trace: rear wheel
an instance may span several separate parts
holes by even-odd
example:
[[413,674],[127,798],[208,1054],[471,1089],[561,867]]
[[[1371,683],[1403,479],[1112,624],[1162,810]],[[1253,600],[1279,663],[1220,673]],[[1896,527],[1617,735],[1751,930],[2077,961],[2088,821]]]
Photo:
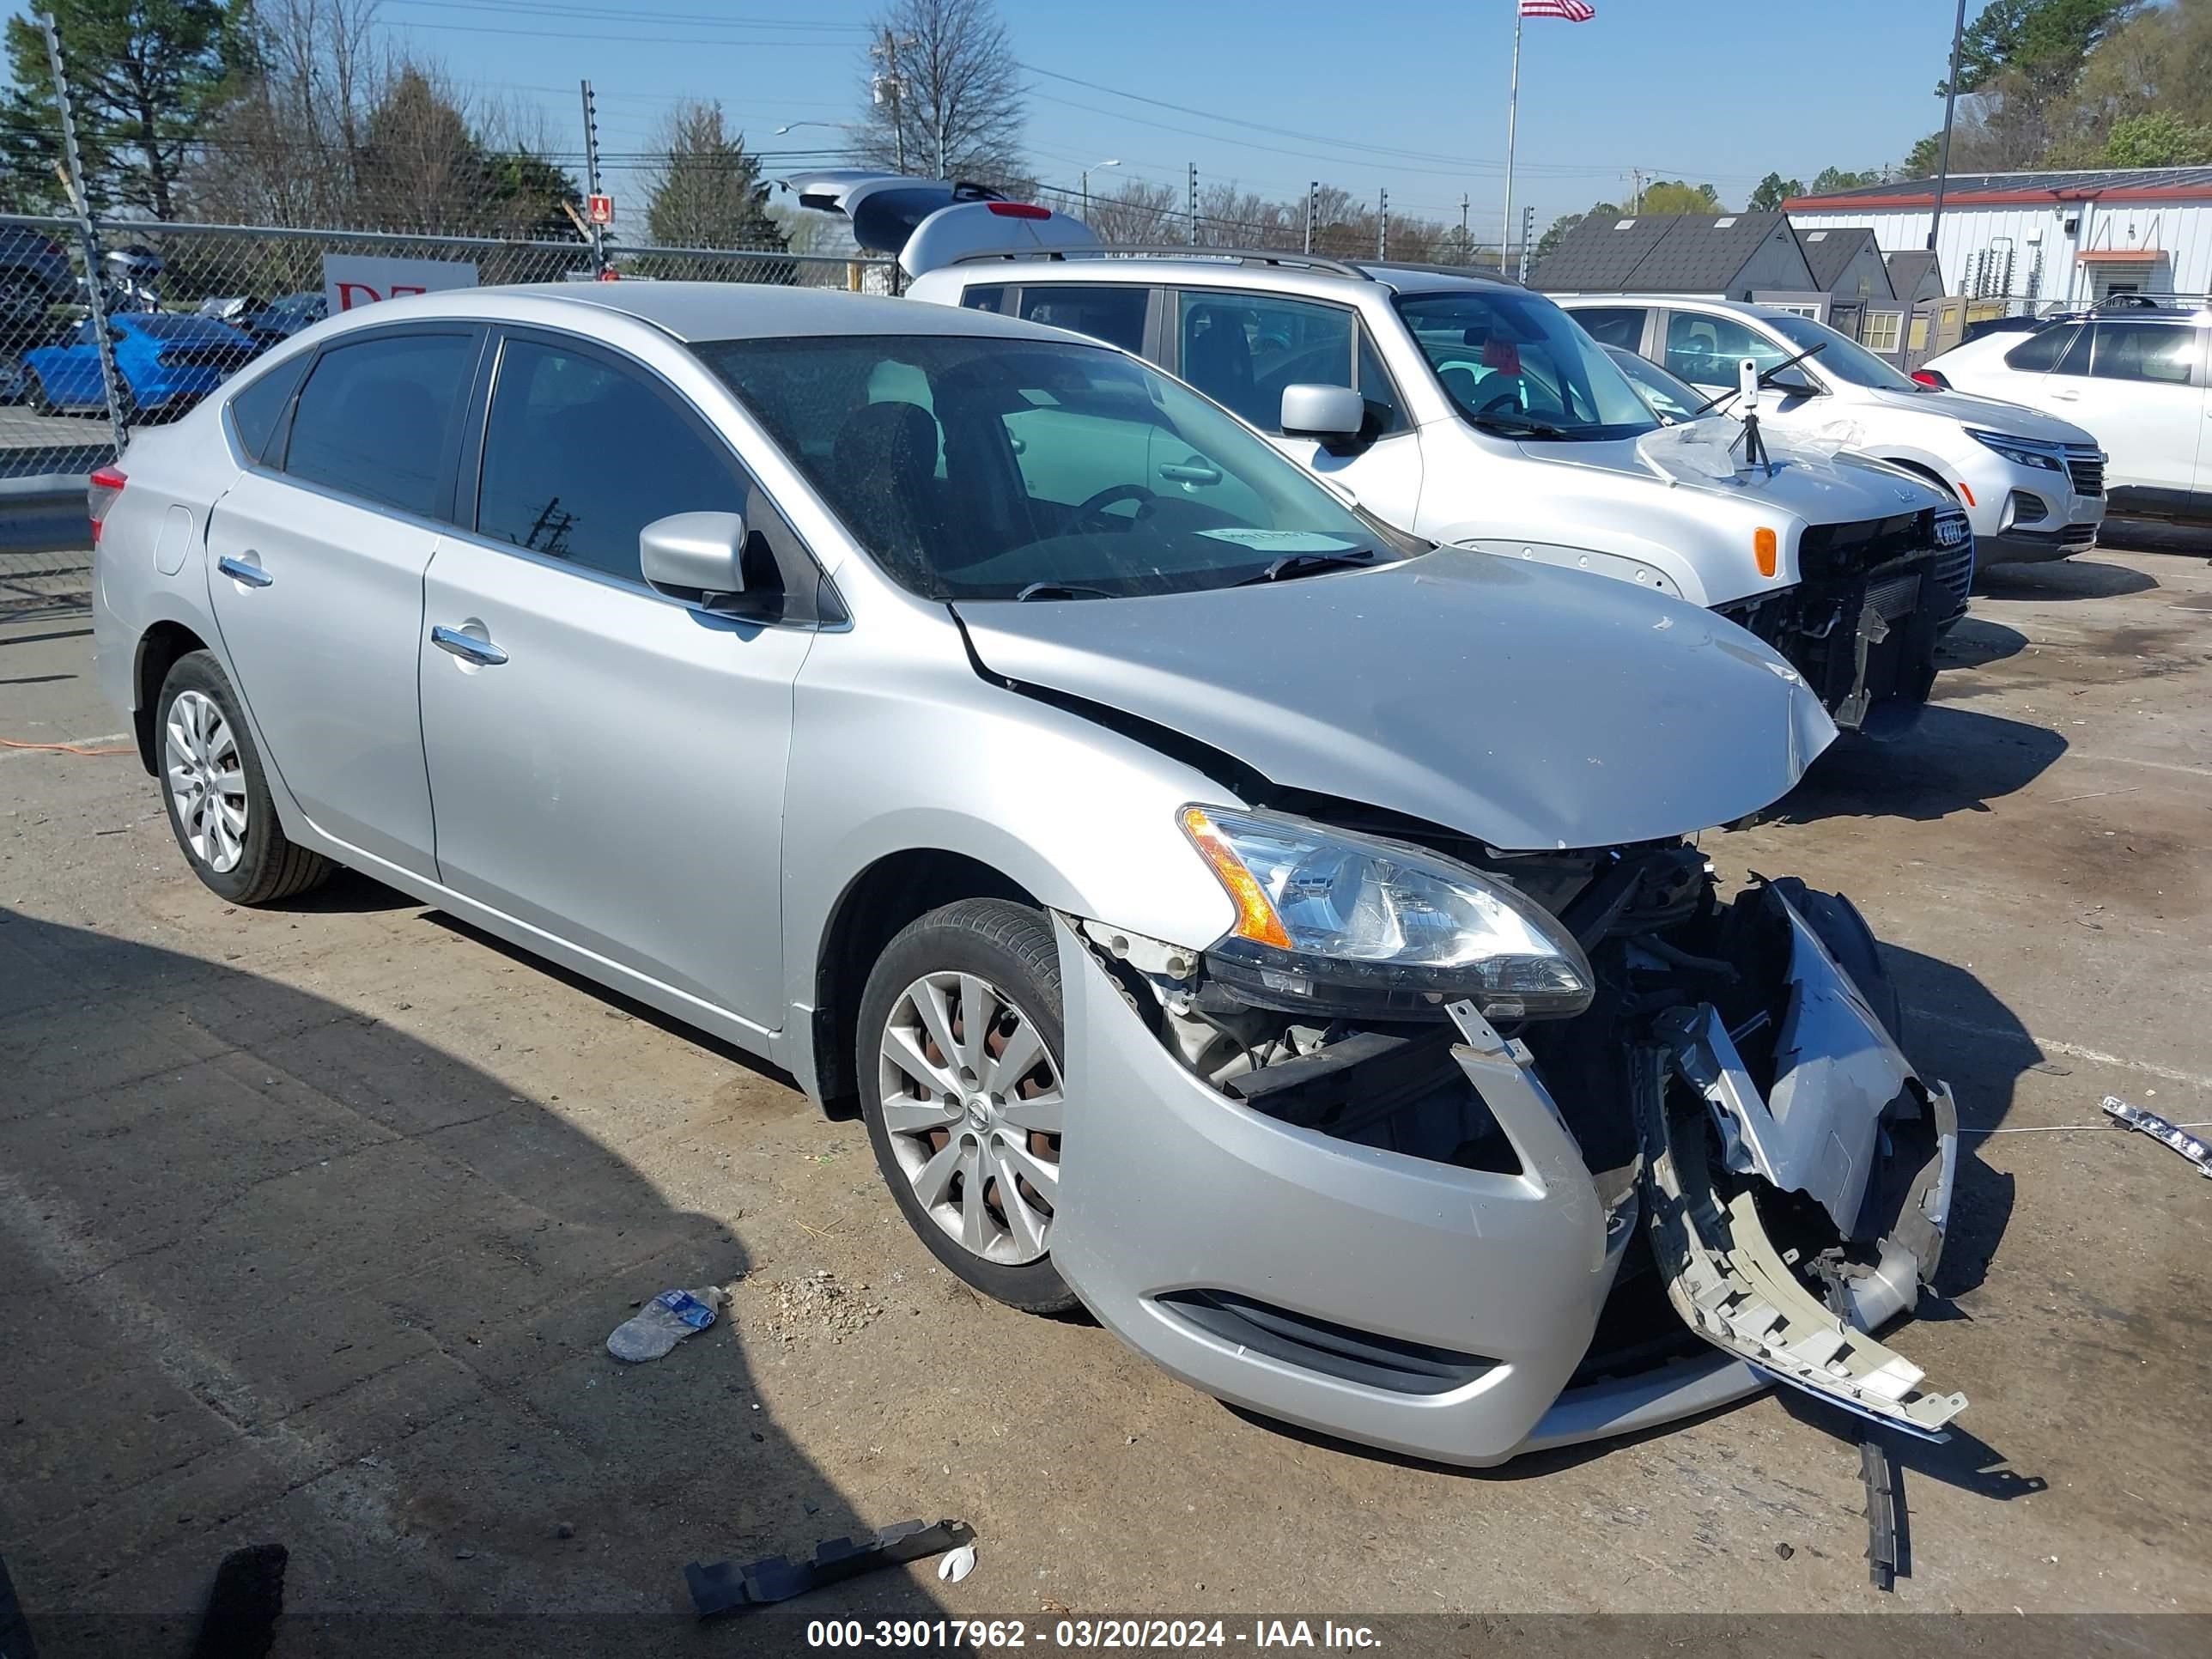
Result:
[[157,706],[156,726],[162,787],[173,831],[194,872],[209,889],[234,903],[258,906],[295,896],[326,881],[333,867],[323,856],[290,843],[277,819],[262,764],[230,683],[214,655],[202,649],[179,657],[167,675]]
[[1069,1310],[1078,1301],[1052,1266],[1049,1255],[1058,1192],[1064,1107],[1062,1000],[1056,942],[1044,915],[1034,908],[1000,899],[971,899],[942,908],[919,919],[896,937],[873,968],[862,998],[858,1058],[864,1115],[881,1171],[909,1223],[935,1255],[968,1284],[1004,1303],[1041,1314]]
[[52,399],[41,374],[36,368],[27,371],[27,400],[34,412],[42,415],[55,415],[61,412]]

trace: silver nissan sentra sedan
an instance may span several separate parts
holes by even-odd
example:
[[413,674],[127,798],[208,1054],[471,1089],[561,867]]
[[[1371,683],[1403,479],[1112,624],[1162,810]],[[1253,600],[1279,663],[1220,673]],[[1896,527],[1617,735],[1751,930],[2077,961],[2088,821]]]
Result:
[[94,480],[98,657],[197,876],[233,902],[281,903],[343,864],[787,1067],[824,1107],[858,1104],[892,1196],[927,1248],[970,1285],[1022,1309],[1088,1310],[1180,1378],[1259,1413],[1394,1450],[1468,1465],[1676,1419],[1783,1380],[1905,1429],[1935,1434],[1965,1403],[1867,1334],[1911,1309],[1941,1253],[1957,1145],[1951,1097],[1899,1052],[1895,994],[1849,903],[1782,879],[1724,894],[1692,838],[1781,796],[1835,733],[1784,659],[1717,616],[1602,577],[1429,547],[1386,528],[1187,387],[1116,349],[989,313],[777,288],[628,283],[445,293],[381,304],[308,329]]

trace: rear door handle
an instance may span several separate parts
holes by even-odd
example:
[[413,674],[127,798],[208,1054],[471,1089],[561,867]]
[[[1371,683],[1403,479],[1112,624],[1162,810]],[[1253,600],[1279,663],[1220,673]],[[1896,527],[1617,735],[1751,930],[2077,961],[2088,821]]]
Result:
[[434,624],[431,630],[431,641],[440,648],[466,662],[483,666],[501,665],[509,661],[508,653],[490,641],[458,629]]
[[2077,390],[2056,390],[2051,394],[2055,400],[2073,402],[2079,400],[2081,395]]
[[218,559],[218,570],[223,574],[253,588],[264,588],[272,584],[273,578],[257,565],[227,555]]

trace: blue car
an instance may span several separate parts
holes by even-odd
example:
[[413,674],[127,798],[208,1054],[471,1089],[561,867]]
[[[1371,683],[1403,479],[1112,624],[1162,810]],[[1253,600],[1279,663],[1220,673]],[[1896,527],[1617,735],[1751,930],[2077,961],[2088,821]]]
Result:
[[[212,390],[258,353],[262,345],[244,332],[216,319],[192,314],[125,313],[108,318],[114,355],[130,406],[143,410],[181,410]],[[100,362],[92,320],[80,322],[68,343],[36,348],[21,353],[29,399],[43,411],[99,410],[106,408]]]

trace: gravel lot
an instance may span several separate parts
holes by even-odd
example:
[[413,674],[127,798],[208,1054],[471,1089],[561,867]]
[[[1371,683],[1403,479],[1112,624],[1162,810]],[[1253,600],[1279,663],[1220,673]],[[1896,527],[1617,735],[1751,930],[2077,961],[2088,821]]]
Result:
[[[1890,948],[1922,1069],[1951,1079],[1972,1135],[1939,1297],[1895,1345],[1974,1401],[1954,1441],[1905,1453],[1911,1570],[1891,1598],[1869,1588],[1856,1456],[1814,1409],[1768,1397],[1663,1433],[1470,1475],[1295,1437],[1183,1389],[1085,1323],[1039,1321],[983,1303],[937,1268],[887,1201],[859,1125],[823,1121],[783,1079],[356,878],[280,913],[231,910],[191,879],[133,757],[0,750],[0,1553],[46,1649],[181,1655],[217,1560],[237,1545],[276,1539],[292,1551],[282,1652],[445,1650],[436,1614],[487,1615],[471,1651],[781,1651],[807,1616],[1819,1611],[2212,1613],[2212,1468],[2203,1455],[2212,1188],[2170,1151],[2094,1125],[2108,1091],[2181,1121],[2212,1120],[2212,568],[2186,544],[1996,574],[1950,643],[1937,706],[1908,742],[1826,757],[1773,823],[1706,842],[1726,874],[1794,872],[1852,895]],[[762,1556],[916,1516],[971,1521],[981,1565],[957,1587],[914,1569],[860,1581],[755,1623],[695,1631],[683,1617],[684,1562]],[[0,556],[0,738],[105,748],[121,722],[97,700],[81,562]],[[658,1364],[619,1370],[599,1344],[639,1300],[670,1285],[735,1287],[725,1318]]]

